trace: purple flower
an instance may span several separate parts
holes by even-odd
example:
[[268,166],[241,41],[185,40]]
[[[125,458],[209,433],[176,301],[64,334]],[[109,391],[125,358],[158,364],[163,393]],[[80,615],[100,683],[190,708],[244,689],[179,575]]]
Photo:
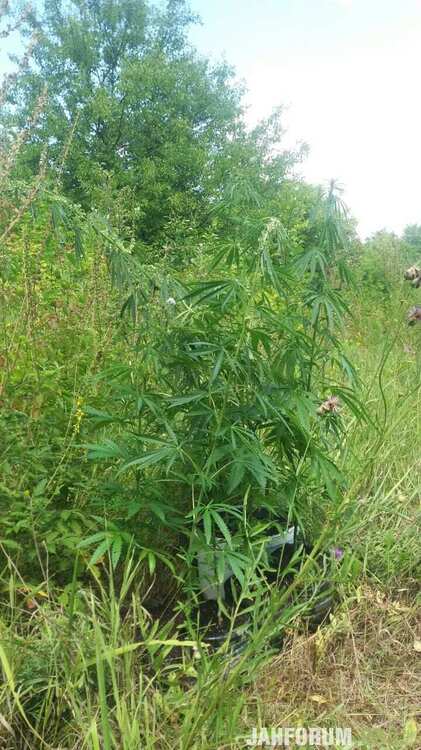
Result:
[[331,550],[331,551],[333,558],[338,561],[342,559],[344,555],[344,551],[342,548],[336,547]]
[[326,400],[319,406],[317,410],[317,414],[321,416],[329,412],[333,413],[337,413],[340,409],[340,399],[336,396],[331,396]]

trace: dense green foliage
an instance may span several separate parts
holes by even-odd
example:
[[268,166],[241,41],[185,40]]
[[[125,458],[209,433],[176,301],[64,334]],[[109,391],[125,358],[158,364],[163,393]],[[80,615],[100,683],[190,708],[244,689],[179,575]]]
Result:
[[[206,748],[231,741],[239,727],[242,697],[232,713],[230,696],[253,677],[274,632],[281,634],[309,609],[326,575],[342,595],[363,573],[411,585],[417,567],[415,510],[418,420],[416,409],[420,375],[418,328],[406,328],[406,308],[417,301],[417,290],[402,282],[405,267],[419,263],[420,227],[407,227],[402,238],[381,231],[361,245],[334,183],[325,190],[304,183],[294,172],[304,153],[282,150],[281,110],[250,132],[243,121],[241,94],[227,65],[212,65],[188,45],[188,28],[195,21],[183,0],[169,0],[164,8],[132,0],[47,0],[43,9],[23,14],[19,28],[30,47],[16,74],[5,80],[5,97],[0,115],[0,544],[1,558],[0,663],[5,679],[0,694],[0,740],[8,747],[46,746],[132,749],[157,746]],[[202,646],[196,607],[201,595],[196,555],[218,551],[217,578],[222,582],[227,564],[233,573],[234,607],[248,614],[249,649],[230,672]],[[295,528],[293,560],[274,572],[265,545],[268,536]],[[159,622],[144,607],[158,602]],[[344,561],[338,566],[331,549],[340,546]],[[217,605],[234,624],[234,616],[220,600]],[[268,572],[277,574],[277,586],[268,586]],[[395,503],[398,497],[403,511],[396,521]],[[175,646],[184,654],[171,661]]]
[[[187,557],[222,533],[239,580],[254,559],[264,527],[252,515],[265,507],[268,521],[298,526],[308,542],[323,525],[326,504],[340,502],[342,480],[331,459],[341,440],[341,417],[335,412],[320,420],[316,407],[335,392],[356,414],[361,412],[352,390],[356,380],[336,331],[346,308],[339,287],[347,281],[352,230],[333,185],[327,195],[296,180],[291,170],[299,156],[273,149],[281,136],[279,112],[248,134],[240,117],[239,92],[232,86],[227,68],[213,70],[189,48],[185,31],[192,20],[183,3],[169,3],[165,12],[130,2],[47,4],[40,19],[30,14],[23,23],[24,36],[37,29],[30,61],[11,86],[3,123],[19,122],[26,137],[18,144],[4,195],[4,237],[23,250],[7,259],[5,289],[26,302],[32,335],[26,337],[33,357],[35,332],[52,302],[56,316],[65,301],[67,318],[71,295],[73,308],[106,304],[87,330],[54,354],[59,371],[77,355],[86,336],[77,376],[63,371],[61,412],[48,396],[52,351],[42,352],[49,377],[42,381],[43,364],[35,362],[39,386],[37,413],[52,408],[49,424],[67,423],[66,431],[36,450],[39,436],[30,429],[32,452],[25,482],[37,492],[39,531],[50,555],[59,555],[58,570],[69,564],[61,546],[71,551],[78,528],[83,545],[97,542],[92,562],[111,549],[115,565],[132,542],[147,555],[152,571],[157,556],[173,569],[172,556],[156,543],[160,528]],[[117,320],[117,296],[123,304],[120,328],[115,324],[112,352],[91,353],[103,328],[102,311]],[[87,457],[106,460],[105,473],[84,467],[84,481],[80,473],[81,442],[93,443],[93,427],[100,427],[106,441],[89,447]],[[14,503],[7,517],[7,535],[34,533],[33,516],[24,522],[24,504]],[[7,207],[26,180],[28,197],[22,199],[22,220],[10,229]],[[25,448],[20,437],[18,454],[9,454],[8,471],[22,483],[22,472],[15,472]],[[85,377],[90,400],[74,392],[74,378]],[[117,294],[102,285],[104,260]],[[76,399],[78,423],[71,428]],[[104,510],[106,529],[97,529]],[[75,499],[83,493],[83,514]],[[6,312],[6,329],[14,325]]]
[[295,157],[291,154],[275,156],[270,152],[280,132],[276,117],[270,127],[248,134],[241,118],[240,89],[234,85],[232,72],[226,64],[213,66],[194,51],[187,42],[188,27],[194,20],[182,0],[170,0],[162,12],[144,2],[98,0],[88,3],[76,0],[68,5],[49,1],[40,17],[28,14],[22,32],[32,39],[32,60],[20,73],[9,93],[9,107],[3,118],[6,143],[10,126],[22,127],[43,99],[42,113],[32,128],[27,146],[20,156],[20,169],[29,174],[36,172],[43,149],[48,145],[48,158],[52,169],[60,173],[65,194],[87,208],[96,208],[107,214],[121,232],[147,243],[160,243],[190,235],[212,225],[212,210],[222,191],[237,188],[237,181],[246,182],[249,195],[260,201],[260,185],[269,181],[266,190],[280,182]]

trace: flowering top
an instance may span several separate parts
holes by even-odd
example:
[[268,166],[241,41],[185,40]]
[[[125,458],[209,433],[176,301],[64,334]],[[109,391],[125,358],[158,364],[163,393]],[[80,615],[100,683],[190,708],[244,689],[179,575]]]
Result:
[[340,409],[340,399],[336,396],[331,396],[326,400],[319,406],[317,410],[317,414],[322,415],[329,413],[337,413]]

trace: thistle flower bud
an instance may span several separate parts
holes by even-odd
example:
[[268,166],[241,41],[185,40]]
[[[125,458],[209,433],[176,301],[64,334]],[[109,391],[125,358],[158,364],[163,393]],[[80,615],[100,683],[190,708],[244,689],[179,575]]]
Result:
[[413,325],[417,323],[421,322],[421,307],[416,305],[411,308],[408,312],[407,319],[408,321],[408,325]]
[[340,409],[340,399],[336,396],[331,396],[326,400],[318,407],[317,412],[318,415],[322,416],[327,413],[337,413]]

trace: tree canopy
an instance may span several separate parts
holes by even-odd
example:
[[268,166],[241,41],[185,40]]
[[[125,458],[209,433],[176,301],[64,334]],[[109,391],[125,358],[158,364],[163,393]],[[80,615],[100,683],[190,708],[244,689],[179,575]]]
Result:
[[228,194],[238,208],[253,204],[267,217],[269,206],[279,199],[279,190],[306,149],[280,152],[281,110],[250,132],[243,118],[242,89],[235,80],[233,70],[224,62],[214,64],[197,53],[188,42],[189,27],[197,21],[184,0],[169,0],[161,10],[144,0],[45,0],[43,11],[26,15],[21,34],[32,47],[28,65],[22,66],[1,118],[3,137],[24,125],[43,99],[42,111],[19,158],[19,168],[25,176],[36,173],[42,152],[47,146],[49,164],[59,172],[65,194],[88,210],[93,206],[107,214],[123,233],[127,231],[139,241],[149,244],[164,243],[168,238],[210,228],[215,220],[214,209]]

